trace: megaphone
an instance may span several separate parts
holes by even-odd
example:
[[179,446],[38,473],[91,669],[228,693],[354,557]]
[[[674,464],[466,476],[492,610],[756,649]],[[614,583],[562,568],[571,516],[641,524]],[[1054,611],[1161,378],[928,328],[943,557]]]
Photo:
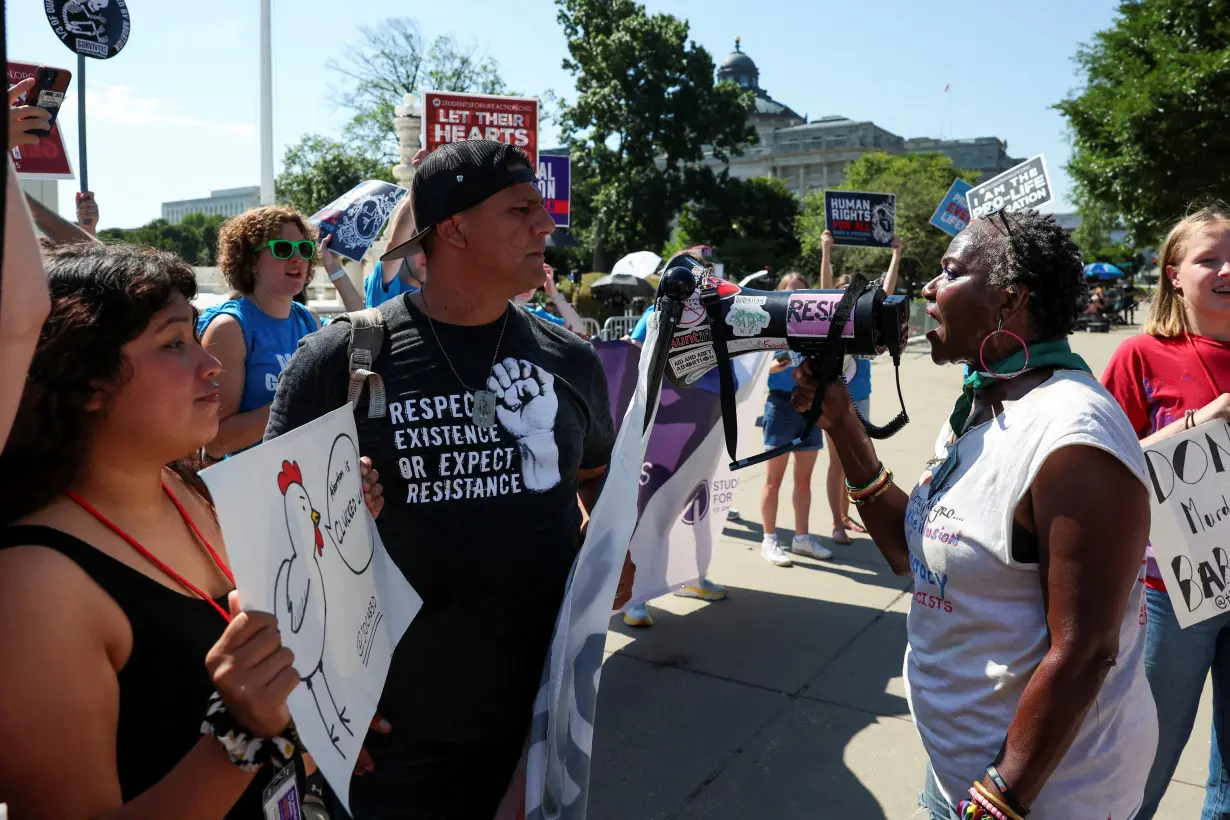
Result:
[[[789,349],[810,357],[812,372],[823,384],[841,377],[852,356],[873,357],[888,351],[898,369],[897,382],[900,400],[899,360],[908,335],[908,303],[905,297],[884,294],[882,287],[857,275],[845,290],[759,291],[716,277],[705,262],[685,253],[669,260],[659,283],[659,354],[665,358],[665,377],[678,386],[692,385],[715,366],[720,374],[724,430],[733,470],[766,461],[803,444],[803,438],[749,459],[735,458],[737,435],[734,411],[734,385],[729,360],[735,355]],[[860,417],[870,436],[880,439],[896,434],[909,421],[901,399],[902,411],[889,424],[879,427]],[[824,390],[820,389],[806,417],[809,430],[819,418]]]

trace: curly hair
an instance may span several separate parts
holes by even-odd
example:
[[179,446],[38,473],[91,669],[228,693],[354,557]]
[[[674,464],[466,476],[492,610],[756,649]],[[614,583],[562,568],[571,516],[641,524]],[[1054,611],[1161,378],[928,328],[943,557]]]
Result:
[[[315,241],[318,235],[316,229],[295,209],[283,206],[261,206],[247,211],[226,221],[219,230],[216,258],[218,266],[226,281],[233,290],[242,295],[250,295],[255,287],[255,269],[259,255],[268,241],[279,238],[282,226],[288,223],[296,225],[307,239]],[[309,269],[315,265],[316,257],[309,261]]]
[[993,244],[984,247],[990,261],[989,285],[1002,289],[1021,285],[1029,290],[1029,314],[1035,335],[1041,341],[1063,338],[1072,332],[1087,299],[1083,262],[1079,250],[1066,230],[1059,226],[1053,216],[1041,214],[1034,210],[1024,210],[1011,213],[999,212],[983,220],[988,228],[984,235],[992,238]]
[[[0,526],[7,525],[45,506],[77,481],[92,449],[96,415],[85,408],[102,383],[120,384],[126,376],[122,348],[144,331],[155,314],[166,307],[176,292],[191,300],[198,293],[194,269],[172,253],[132,245],[91,243],[64,244],[46,250],[43,256],[53,305],[41,332],[11,434],[0,456]],[[204,497],[209,497],[190,463],[170,465]]]

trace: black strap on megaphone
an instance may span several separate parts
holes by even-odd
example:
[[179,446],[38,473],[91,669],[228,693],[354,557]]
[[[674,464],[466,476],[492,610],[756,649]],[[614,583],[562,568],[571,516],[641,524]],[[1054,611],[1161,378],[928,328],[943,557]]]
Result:
[[[715,288],[711,288],[712,294],[707,301],[705,287],[701,288],[701,301],[708,313],[720,377],[722,414],[727,447],[731,460],[730,469],[736,470],[762,463],[794,450],[802,445],[821,415],[826,384],[842,377],[843,348],[842,337],[845,326],[859,298],[874,286],[861,275],[856,273],[835,307],[821,356],[812,358],[812,372],[818,384],[811,406],[804,415],[804,433],[790,442],[757,455],[741,459],[736,458],[737,430],[733,376],[729,354],[724,338],[717,331],[720,320],[720,303]],[[902,409],[894,419],[882,427],[875,426],[855,409],[857,417],[873,439],[885,439],[900,431],[909,421],[904,405],[900,382],[900,346],[893,346],[893,356],[898,394]]]

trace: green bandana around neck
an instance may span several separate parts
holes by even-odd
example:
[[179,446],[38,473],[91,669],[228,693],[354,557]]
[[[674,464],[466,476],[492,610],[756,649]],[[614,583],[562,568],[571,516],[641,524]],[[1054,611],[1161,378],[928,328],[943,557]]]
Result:
[[[997,373],[1015,373],[1024,367],[1026,372],[1045,367],[1050,367],[1063,370],[1079,370],[1092,374],[1091,369],[1082,357],[1072,351],[1066,338],[1054,341],[1034,343],[994,365],[991,370]],[[961,395],[957,400],[949,420],[953,435],[959,437],[963,431],[971,411],[975,392],[990,384],[1000,381],[992,372],[974,370],[965,378]]]

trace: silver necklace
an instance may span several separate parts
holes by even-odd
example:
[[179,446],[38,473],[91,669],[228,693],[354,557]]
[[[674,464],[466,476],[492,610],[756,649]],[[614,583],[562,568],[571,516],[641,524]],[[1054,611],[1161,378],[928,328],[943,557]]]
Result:
[[[472,423],[478,427],[490,427],[494,425],[496,412],[496,396],[487,389],[474,390],[461,378],[441,342],[430,315],[429,308],[424,290],[420,288],[419,293],[424,305],[424,311],[434,338],[450,369],[459,383],[469,392],[473,394],[473,406],[471,416]],[[506,309],[504,320],[488,374],[489,379],[497,362],[510,311]]]

